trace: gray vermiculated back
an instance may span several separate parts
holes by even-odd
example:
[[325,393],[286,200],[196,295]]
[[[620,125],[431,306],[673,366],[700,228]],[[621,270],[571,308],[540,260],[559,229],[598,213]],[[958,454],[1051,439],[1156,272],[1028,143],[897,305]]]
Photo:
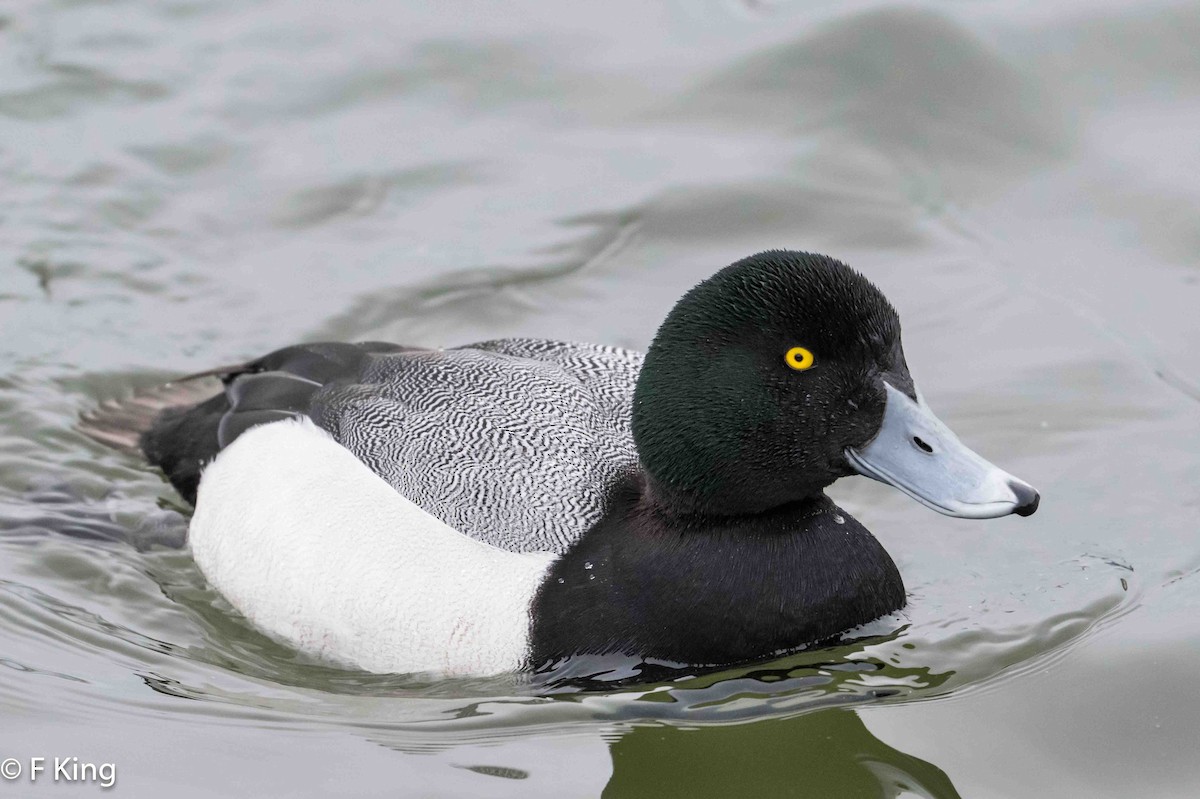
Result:
[[450,349],[372,356],[355,384],[331,384],[315,397],[309,415],[404,496],[464,534],[511,551],[562,551],[601,517],[607,488],[618,475],[638,465],[630,426],[632,394],[643,357],[640,353],[612,347],[528,339],[505,339]]

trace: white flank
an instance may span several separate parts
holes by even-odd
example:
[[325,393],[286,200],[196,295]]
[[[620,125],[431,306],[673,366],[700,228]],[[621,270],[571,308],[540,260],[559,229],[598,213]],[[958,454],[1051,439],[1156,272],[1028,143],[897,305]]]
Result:
[[203,474],[189,536],[194,559],[210,582],[256,626],[306,652],[374,672],[419,672],[483,675],[519,669],[528,650],[531,599],[555,556],[547,553],[516,554],[474,540],[454,530],[406,499],[310,420],[276,422],[250,429],[219,455]]

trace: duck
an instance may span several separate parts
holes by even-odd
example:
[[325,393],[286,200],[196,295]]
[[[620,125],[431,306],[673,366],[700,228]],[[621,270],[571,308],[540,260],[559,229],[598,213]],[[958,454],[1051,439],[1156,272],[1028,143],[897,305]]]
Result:
[[371,672],[476,675],[548,672],[580,658],[611,656],[700,668],[764,660],[825,642],[906,606],[901,573],[878,539],[824,493],[838,479],[859,474],[887,484],[937,512],[971,520],[1033,514],[1041,501],[1037,490],[968,449],[928,407],[906,365],[899,315],[881,291],[862,274],[829,255],[769,249],[726,266],[685,293],[669,312],[645,353],[611,346],[533,339],[500,339],[440,350],[380,342],[297,344],[240,364],[189,376],[91,412],[80,425],[95,440],[142,454],[194,507],[187,538],[195,562],[212,586],[258,630],[322,661]]

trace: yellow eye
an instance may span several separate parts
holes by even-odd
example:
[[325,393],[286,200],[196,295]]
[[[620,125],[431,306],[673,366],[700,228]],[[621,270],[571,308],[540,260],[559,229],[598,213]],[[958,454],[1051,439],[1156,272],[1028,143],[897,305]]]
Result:
[[801,347],[793,347],[786,352],[785,359],[786,364],[793,369],[800,371],[810,369],[814,364],[814,357],[812,352],[805,348]]

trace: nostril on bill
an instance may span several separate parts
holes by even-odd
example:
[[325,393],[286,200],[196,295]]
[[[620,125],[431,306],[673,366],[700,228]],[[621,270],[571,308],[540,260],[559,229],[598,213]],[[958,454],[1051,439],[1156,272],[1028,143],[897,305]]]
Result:
[[1013,512],[1023,517],[1032,515],[1037,510],[1040,500],[1040,495],[1032,486],[1018,481],[1009,482],[1009,487],[1017,498],[1017,504]]
[[933,447],[918,436],[914,436],[912,440],[915,445],[924,452],[929,453],[933,453]]

